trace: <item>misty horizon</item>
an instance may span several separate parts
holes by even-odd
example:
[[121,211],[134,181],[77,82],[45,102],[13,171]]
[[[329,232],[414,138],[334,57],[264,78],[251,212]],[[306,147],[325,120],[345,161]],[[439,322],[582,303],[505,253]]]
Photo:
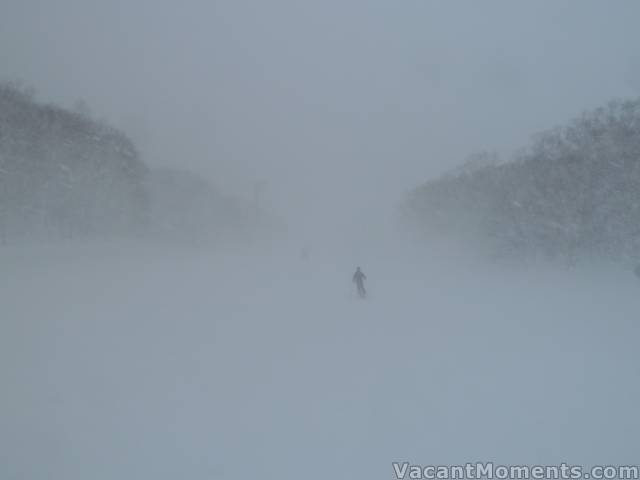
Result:
[[[311,215],[330,228],[349,224],[351,219],[398,203],[406,192],[456,166],[475,151],[496,151],[506,158],[529,141],[530,137],[615,98],[637,96],[640,91],[640,59],[634,49],[639,34],[632,23],[640,12],[634,3],[606,4],[602,2],[515,5],[505,2],[443,4],[419,1],[303,3],[283,0],[269,3],[195,2],[177,5],[144,1],[93,3],[70,0],[55,3],[7,0],[0,24],[0,55],[5,79],[20,79],[37,91],[41,100],[71,106],[83,100],[97,118],[103,117],[133,137],[147,164],[186,168],[202,175],[225,192],[251,198],[256,184],[265,184],[265,200],[294,224]],[[331,184],[331,202],[323,190]]]

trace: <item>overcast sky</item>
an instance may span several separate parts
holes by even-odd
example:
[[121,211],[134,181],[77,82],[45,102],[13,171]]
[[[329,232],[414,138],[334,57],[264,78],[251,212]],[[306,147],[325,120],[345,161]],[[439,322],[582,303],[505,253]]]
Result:
[[256,181],[265,181],[268,201],[291,218],[308,216],[316,222],[353,219],[388,207],[401,198],[403,192],[461,162],[468,153],[486,148],[506,153],[526,144],[531,134],[553,126],[613,98],[640,94],[640,3],[634,0],[604,1],[535,1],[325,0],[184,1],[137,0],[0,0],[0,75],[5,79],[20,79],[37,90],[39,99],[71,106],[79,99],[86,100],[94,114],[128,131],[138,143],[148,164],[180,166],[200,172],[226,191],[249,195]]

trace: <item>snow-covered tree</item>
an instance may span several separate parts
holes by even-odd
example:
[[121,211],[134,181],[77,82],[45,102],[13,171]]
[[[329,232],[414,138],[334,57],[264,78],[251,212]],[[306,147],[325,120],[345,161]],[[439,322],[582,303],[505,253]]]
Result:
[[557,128],[534,137],[532,145],[508,163],[491,162],[457,170],[439,179],[428,182],[411,193],[404,208],[412,223],[426,231],[449,235],[463,235],[473,242],[488,241],[495,253],[501,254],[558,256],[572,262],[581,256],[633,257],[640,254],[640,100],[613,102],[602,108],[584,114],[563,128]]

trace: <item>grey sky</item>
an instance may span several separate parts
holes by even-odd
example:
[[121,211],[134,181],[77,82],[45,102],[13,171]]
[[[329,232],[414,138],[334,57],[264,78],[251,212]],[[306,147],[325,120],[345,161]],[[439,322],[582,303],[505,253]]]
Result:
[[640,88],[640,29],[640,3],[631,0],[546,2],[390,0],[261,1],[55,0],[0,0],[0,74],[7,79],[21,79],[38,90],[40,99],[71,105],[80,98],[87,101],[94,113],[129,131],[139,144],[149,164],[181,166],[201,172],[224,190],[248,195],[255,181],[266,181],[268,197],[275,207],[294,218],[308,216],[315,223],[337,226],[391,205],[408,189],[454,165],[475,149],[497,149],[504,153],[527,142],[530,135],[616,97],[637,95]]

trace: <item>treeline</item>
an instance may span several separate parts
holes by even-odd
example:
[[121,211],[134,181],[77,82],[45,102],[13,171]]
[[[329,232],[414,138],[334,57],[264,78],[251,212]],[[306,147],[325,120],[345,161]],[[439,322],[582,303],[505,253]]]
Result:
[[258,236],[262,241],[283,230],[280,221],[265,211],[258,205],[222,195],[205,180],[197,175],[190,172],[167,168],[158,168],[150,170],[144,182],[149,201],[148,231],[155,236],[176,240],[184,240],[195,243],[253,242]]
[[0,242],[5,243],[20,243],[26,241],[45,241],[75,238],[98,238],[127,235],[161,234],[165,237],[195,241],[234,235],[256,234],[258,228],[266,228],[269,223],[264,213],[251,206],[221,196],[205,181],[190,173],[164,170],[155,171],[144,164],[133,142],[122,132],[83,113],[37,102],[30,91],[16,84],[0,83]]
[[427,237],[443,235],[485,246],[496,256],[559,258],[571,263],[582,257],[634,258],[640,254],[640,100],[610,103],[605,107],[584,114],[567,125],[535,136],[531,146],[506,163],[499,162],[495,156],[480,153],[467,167],[425,184],[411,192],[404,205],[404,216]]

